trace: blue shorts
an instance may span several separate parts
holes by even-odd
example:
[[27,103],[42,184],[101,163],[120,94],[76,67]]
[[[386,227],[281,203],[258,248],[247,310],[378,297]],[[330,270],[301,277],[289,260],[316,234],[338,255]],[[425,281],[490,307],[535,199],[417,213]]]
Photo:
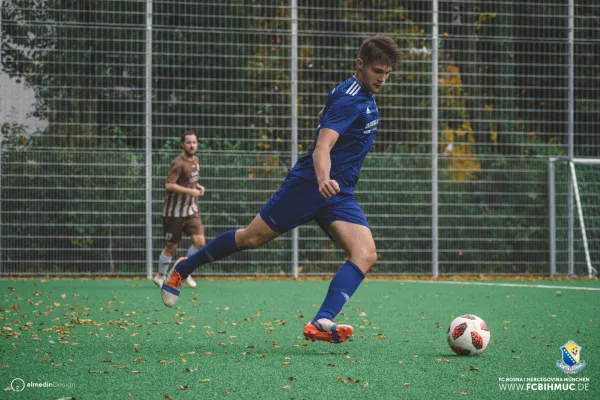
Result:
[[314,219],[327,234],[330,223],[340,220],[369,227],[365,214],[358,204],[353,194],[340,193],[327,199],[322,196],[318,190],[318,186],[311,182],[300,178],[288,176],[282,184],[260,211],[260,215],[267,225],[276,232],[281,234]]

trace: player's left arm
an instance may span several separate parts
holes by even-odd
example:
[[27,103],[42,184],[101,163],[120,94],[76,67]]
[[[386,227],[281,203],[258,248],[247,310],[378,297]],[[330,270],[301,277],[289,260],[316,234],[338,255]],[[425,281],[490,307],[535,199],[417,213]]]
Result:
[[200,192],[200,196],[203,196],[205,192],[205,187],[201,185],[198,183],[196,183],[196,187]]
[[319,131],[319,135],[312,156],[319,189],[319,191],[323,197],[328,198],[333,196],[340,192],[340,189],[337,181],[331,179],[330,175],[331,165],[331,159],[330,152],[337,141],[340,135],[337,131],[327,128],[323,128]]

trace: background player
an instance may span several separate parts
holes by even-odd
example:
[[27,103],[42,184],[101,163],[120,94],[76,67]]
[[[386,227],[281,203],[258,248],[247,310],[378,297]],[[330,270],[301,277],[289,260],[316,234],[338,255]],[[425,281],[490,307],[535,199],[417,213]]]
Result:
[[341,267],[333,278],[323,304],[313,320],[304,327],[304,338],[335,343],[343,342],[353,335],[353,327],[335,324],[332,320],[341,310],[346,301],[352,296],[377,258],[375,243],[365,216],[354,196],[354,190],[363,161],[373,144],[379,121],[379,113],[373,97],[382,88],[399,59],[399,52],[395,42],[388,36],[376,36],[366,39],[361,45],[356,63],[356,73],[330,92],[315,137],[314,147],[298,160],[278,190],[264,206],[248,227],[223,233],[189,258],[179,260],[170,271],[167,279],[162,287],[163,302],[168,306],[173,306],[180,295],[181,284],[196,267],[219,260],[240,250],[257,248],[269,242],[281,234],[311,220],[315,220],[327,234],[347,251],[349,258]]
[[[159,256],[158,273],[153,280],[160,288],[164,281],[173,256],[178,248],[178,244],[182,237],[182,233],[189,235],[193,241],[187,253],[189,257],[205,245],[204,229],[199,213],[197,202],[197,198],[204,195],[205,188],[198,183],[199,177],[199,158],[195,155],[198,143],[196,133],[192,131],[187,131],[182,135],[181,142],[182,152],[171,164],[165,186],[167,192],[163,208],[163,230],[165,242],[165,247]],[[197,286],[191,275],[186,277],[186,283],[193,288]]]

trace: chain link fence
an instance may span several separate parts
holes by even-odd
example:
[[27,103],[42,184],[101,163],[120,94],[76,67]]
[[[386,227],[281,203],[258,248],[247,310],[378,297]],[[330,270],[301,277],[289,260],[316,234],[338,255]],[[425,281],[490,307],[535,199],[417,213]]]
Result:
[[[370,222],[380,257],[372,272],[380,274],[549,274],[548,157],[600,157],[600,104],[598,55],[600,51],[600,5],[594,0],[494,1],[454,0],[222,1],[0,0],[0,219],[0,274],[144,274],[163,248],[161,211],[169,162],[179,153],[179,138],[184,129],[198,132],[201,183],[208,191],[199,204],[208,240],[226,230],[247,225],[285,177],[295,156],[311,147],[319,113],[330,90],[354,72],[353,65],[359,45],[371,33],[391,34],[400,46],[404,59],[377,98],[381,121],[376,142],[363,167],[356,195]],[[295,249],[299,274],[324,274],[336,271],[345,256],[312,222],[258,250],[240,253],[201,270],[206,274],[293,274]],[[599,168],[589,166],[580,179],[586,180],[585,201],[593,210],[600,203]],[[557,247],[557,273],[566,274],[568,269],[564,222]],[[575,234],[575,273],[586,270],[580,241]],[[596,263],[600,251],[597,227],[587,233]],[[561,198],[558,221],[566,221],[566,199]],[[557,191],[565,197],[567,179],[559,175]],[[178,253],[182,254],[191,242],[185,238]]]

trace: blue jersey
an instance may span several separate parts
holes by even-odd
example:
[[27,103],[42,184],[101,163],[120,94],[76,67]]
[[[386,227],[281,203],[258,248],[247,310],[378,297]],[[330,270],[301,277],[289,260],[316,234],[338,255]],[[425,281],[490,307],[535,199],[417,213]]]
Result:
[[372,146],[378,126],[379,116],[377,107],[372,93],[366,91],[355,77],[350,77],[335,88],[328,95],[321,122],[316,131],[313,148],[300,158],[290,172],[291,176],[299,177],[317,183],[312,155],[321,129],[328,128],[338,132],[340,136],[330,152],[331,162],[330,178],[337,181],[342,193],[353,194],[363,161]]

